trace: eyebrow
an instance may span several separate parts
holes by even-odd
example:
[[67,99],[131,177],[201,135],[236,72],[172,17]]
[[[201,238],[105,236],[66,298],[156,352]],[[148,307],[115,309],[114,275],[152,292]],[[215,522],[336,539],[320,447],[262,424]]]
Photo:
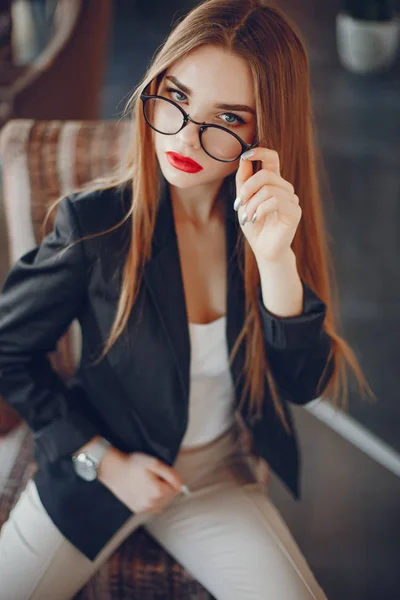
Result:
[[[247,112],[255,116],[255,110],[247,105],[239,104],[216,103],[215,107],[219,109],[228,110]],[[175,77],[171,75],[172,76],[166,76],[166,79],[181,89],[185,94],[189,96],[192,94],[192,90],[182,83]]]

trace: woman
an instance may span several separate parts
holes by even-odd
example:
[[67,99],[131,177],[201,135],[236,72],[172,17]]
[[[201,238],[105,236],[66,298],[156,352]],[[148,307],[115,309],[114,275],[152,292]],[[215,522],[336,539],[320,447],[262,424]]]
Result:
[[[274,600],[322,599],[326,597],[255,472],[256,457],[264,458],[295,496],[300,498],[297,442],[288,403],[304,404],[324,393],[337,402],[347,360],[365,389],[366,383],[351,349],[336,333],[328,281],[327,252],[313,151],[307,59],[299,34],[278,9],[255,0],[208,0],[193,10],[172,32],[130,100],[134,121],[131,152],[121,174],[59,201],[54,228],[41,245],[19,259],[8,275],[0,301],[0,393],[18,410],[34,432],[39,469],[3,528],[0,538],[0,584],[5,600],[71,599],[126,537],[141,524],[218,599],[270,598]],[[83,339],[81,364],[72,382],[65,386],[49,366],[46,356],[74,318],[79,318]],[[239,445],[240,423],[252,441],[250,456]]]

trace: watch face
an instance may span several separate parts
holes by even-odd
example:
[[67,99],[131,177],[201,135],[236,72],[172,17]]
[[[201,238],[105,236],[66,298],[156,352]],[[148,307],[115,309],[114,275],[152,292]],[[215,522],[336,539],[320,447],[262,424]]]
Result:
[[85,454],[79,454],[73,461],[75,470],[78,476],[87,481],[92,481],[96,479],[97,475],[97,471],[95,463]]

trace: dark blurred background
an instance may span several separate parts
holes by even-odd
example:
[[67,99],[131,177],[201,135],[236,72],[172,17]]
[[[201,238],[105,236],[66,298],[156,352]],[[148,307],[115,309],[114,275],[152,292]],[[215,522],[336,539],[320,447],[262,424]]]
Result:
[[[370,405],[361,399],[353,381],[348,412],[334,413],[324,400],[294,411],[303,451],[303,501],[297,505],[274,477],[271,493],[330,600],[400,600],[400,398],[398,377],[400,366],[400,63],[398,47],[400,2],[323,0],[280,0],[276,1],[301,30],[307,44],[311,67],[312,95],[317,127],[316,135],[322,155],[321,172],[328,229],[339,286],[342,333],[354,349],[378,402]],[[87,13],[82,36],[68,49],[68,34],[59,48],[64,58],[50,74],[51,64],[59,60],[55,55],[43,59],[56,27],[68,29],[66,16],[57,22],[57,0],[36,1],[15,0],[12,7],[12,27],[6,16],[11,2],[0,0],[0,125],[12,119],[119,120],[126,101],[176,19],[198,3],[192,0],[114,0],[109,13],[101,0],[85,2]],[[3,207],[0,216],[0,281],[4,278],[11,260],[9,236]],[[23,79],[50,68],[49,73],[24,95]],[[70,21],[77,17],[80,3],[70,0]]]

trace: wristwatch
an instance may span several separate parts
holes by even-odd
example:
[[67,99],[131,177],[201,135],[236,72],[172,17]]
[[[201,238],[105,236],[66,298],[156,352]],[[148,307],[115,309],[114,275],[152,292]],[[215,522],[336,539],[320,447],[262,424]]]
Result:
[[73,456],[72,458],[74,469],[77,475],[86,481],[92,481],[96,479],[98,474],[98,469],[100,462],[110,445],[109,441],[103,438],[94,441],[85,451]]

